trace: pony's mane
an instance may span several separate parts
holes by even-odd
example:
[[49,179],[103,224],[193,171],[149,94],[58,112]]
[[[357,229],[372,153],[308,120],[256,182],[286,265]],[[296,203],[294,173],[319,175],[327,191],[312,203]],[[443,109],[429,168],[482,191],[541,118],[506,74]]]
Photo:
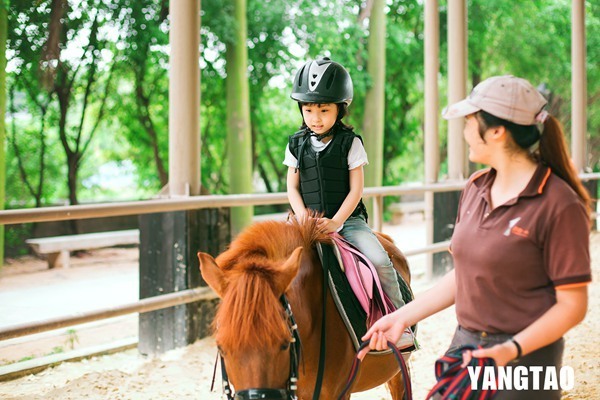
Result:
[[308,218],[300,222],[267,221],[253,224],[238,236],[231,244],[228,250],[217,257],[216,262],[226,275],[227,288],[215,317],[216,335],[217,342],[224,347],[237,350],[243,347],[252,346],[256,347],[281,345],[291,337],[284,312],[274,291],[277,271],[280,264],[284,262],[297,247],[304,247],[307,251],[316,242],[326,242],[331,239],[319,229],[315,218]]

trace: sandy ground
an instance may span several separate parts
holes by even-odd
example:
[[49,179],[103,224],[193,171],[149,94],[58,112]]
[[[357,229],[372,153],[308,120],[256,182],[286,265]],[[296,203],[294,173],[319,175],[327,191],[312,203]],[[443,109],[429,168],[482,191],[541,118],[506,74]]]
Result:
[[[210,392],[216,349],[212,338],[205,338],[188,347],[171,351],[157,358],[147,358],[140,355],[135,349],[108,356],[97,357],[79,362],[65,363],[37,374],[6,382],[0,382],[0,398],[8,400],[25,399],[141,399],[197,399],[208,400],[220,398],[220,378],[216,383],[217,391]],[[600,399],[600,317],[600,232],[592,235],[592,253],[594,280],[590,288],[590,301],[588,314],[584,322],[568,333],[564,364],[573,367],[575,371],[575,387],[564,395],[563,399]],[[419,340],[423,348],[412,355],[411,363],[414,394],[414,399],[424,399],[427,392],[435,382],[433,367],[435,360],[444,352],[450,341],[456,323],[453,307],[422,322],[419,329]],[[46,273],[43,263],[31,259],[27,265],[17,263],[4,269],[2,278],[28,273],[31,279],[38,273]],[[384,386],[369,391],[353,395],[352,399],[386,399],[391,398]],[[412,284],[418,294],[432,283],[418,279]],[[112,330],[120,330],[132,322],[128,320],[114,326]],[[96,327],[102,336],[108,328]],[[346,371],[341,378],[345,379]]]

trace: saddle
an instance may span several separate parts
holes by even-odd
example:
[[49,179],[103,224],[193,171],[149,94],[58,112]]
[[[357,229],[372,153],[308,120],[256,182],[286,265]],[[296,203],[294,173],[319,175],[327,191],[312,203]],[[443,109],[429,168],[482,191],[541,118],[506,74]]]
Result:
[[360,251],[340,235],[335,233],[331,235],[334,243],[333,249],[339,263],[340,267],[344,272],[350,286],[367,316],[367,329],[376,321],[383,316],[395,311],[395,306],[383,290],[376,269],[369,259],[364,256]]
[[[394,311],[395,307],[383,290],[374,266],[360,251],[338,234],[334,233],[332,237],[333,241],[332,245],[317,243],[317,250],[327,277],[328,285],[339,313],[351,337],[355,350],[359,349],[361,343],[360,339],[374,322],[383,316]],[[397,272],[398,281],[404,302],[407,303],[413,300],[412,291]]]

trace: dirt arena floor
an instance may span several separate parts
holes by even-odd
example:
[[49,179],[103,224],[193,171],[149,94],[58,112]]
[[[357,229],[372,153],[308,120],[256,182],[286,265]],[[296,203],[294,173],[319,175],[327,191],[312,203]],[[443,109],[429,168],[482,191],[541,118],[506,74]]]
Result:
[[[221,398],[219,376],[216,383],[216,391],[210,392],[216,350],[213,338],[207,338],[185,348],[170,351],[158,358],[147,358],[139,355],[136,349],[76,362],[64,363],[36,374],[5,382],[0,382],[0,399],[11,400],[29,399],[33,400],[60,399],[68,400],[83,399],[173,400],[192,399],[209,400]],[[563,399],[600,399],[600,233],[593,233],[592,238],[593,282],[590,287],[589,309],[586,320],[566,335],[566,349],[564,365],[573,367],[575,374],[575,387],[564,394]],[[435,360],[442,354],[448,345],[456,324],[453,307],[428,319],[420,324],[418,337],[423,349],[416,351],[410,361],[415,399],[424,399],[427,392],[435,382],[433,368]],[[353,395],[353,399],[374,400],[391,398],[383,386],[369,391]],[[413,286],[418,294],[430,286],[431,282],[416,281]],[[99,329],[98,335],[107,335],[106,330]],[[345,379],[347,372],[343,372],[339,379]]]

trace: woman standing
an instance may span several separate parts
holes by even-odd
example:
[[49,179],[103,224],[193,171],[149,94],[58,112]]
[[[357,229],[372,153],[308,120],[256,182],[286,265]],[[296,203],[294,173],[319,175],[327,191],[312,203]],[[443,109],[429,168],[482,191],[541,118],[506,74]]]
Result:
[[[526,80],[511,76],[498,76],[487,79],[476,86],[468,98],[449,107],[444,113],[445,119],[465,117],[464,137],[469,147],[469,160],[491,167],[472,175],[462,194],[450,249],[456,266],[431,289],[402,308],[378,321],[362,339],[370,341],[370,348],[379,350],[387,348],[387,339],[395,343],[404,329],[433,314],[455,304],[458,324],[449,352],[467,344],[484,347],[463,355],[466,361],[471,357],[492,357],[498,366],[552,367],[556,370],[561,367],[564,344],[563,335],[584,319],[587,308],[587,286],[591,280],[589,245],[590,221],[590,198],[570,162],[561,124],[543,109],[547,102],[539,92]],[[529,391],[499,390],[496,399],[560,399],[560,388],[544,388],[542,375],[540,388],[534,391],[530,383]]]

